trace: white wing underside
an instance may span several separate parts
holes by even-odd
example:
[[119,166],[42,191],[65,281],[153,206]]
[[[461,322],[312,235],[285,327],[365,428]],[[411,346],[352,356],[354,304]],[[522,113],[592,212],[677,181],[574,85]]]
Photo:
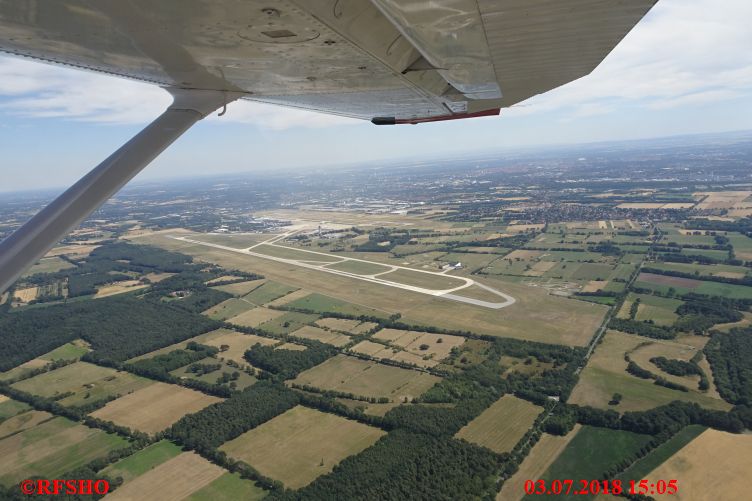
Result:
[[178,88],[241,92],[246,99],[360,118],[393,117],[400,119],[459,115],[506,107],[590,73],[657,1],[653,0],[447,0],[430,2],[403,0],[58,0],[3,0],[0,4],[0,51]]

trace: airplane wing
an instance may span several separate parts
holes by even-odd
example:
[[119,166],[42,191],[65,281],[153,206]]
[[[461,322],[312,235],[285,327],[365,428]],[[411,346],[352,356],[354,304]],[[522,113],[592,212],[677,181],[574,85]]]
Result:
[[183,132],[208,113],[239,98],[370,120],[376,124],[418,123],[498,114],[500,109],[589,74],[655,4],[655,0],[277,0],[0,0],[0,52],[153,83],[168,89],[176,102],[156,121],[0,245],[0,291],[6,290],[27,266],[43,255],[51,246],[128,181]]

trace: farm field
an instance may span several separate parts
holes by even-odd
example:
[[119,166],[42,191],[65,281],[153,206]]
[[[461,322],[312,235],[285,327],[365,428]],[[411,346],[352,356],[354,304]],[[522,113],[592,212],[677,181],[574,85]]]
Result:
[[498,453],[510,452],[531,426],[543,409],[540,407],[511,395],[505,395],[460,430],[455,437],[490,449]]
[[75,267],[75,265],[59,257],[45,257],[40,260],[29,268],[26,272],[23,273],[22,278],[39,273],[51,273]]
[[151,380],[125,372],[99,366],[85,362],[74,363],[33,377],[13,384],[14,388],[36,395],[47,397],[52,397],[70,392],[74,394],[60,399],[59,403],[66,406],[81,405],[90,399],[94,401],[108,396],[125,394],[154,384]]
[[124,293],[140,290],[149,286],[147,284],[143,284],[138,280],[124,280],[102,286],[98,288],[94,298],[101,298]]
[[108,501],[126,501],[146,499],[158,491],[160,501],[182,501],[195,492],[203,488],[222,476],[227,471],[211,463],[194,452],[184,452],[160,464],[125,483],[107,496]]
[[31,410],[12,416],[0,421],[0,439],[4,438],[19,432],[33,427],[43,422],[54,418],[53,415],[43,411]]
[[231,298],[222,302],[203,312],[204,315],[216,320],[226,320],[241,314],[255,307],[253,304],[238,298]]
[[308,385],[327,390],[334,390],[363,396],[382,397],[387,397],[393,400],[401,401],[406,398],[409,400],[422,394],[439,381],[438,377],[428,374],[401,368],[382,365],[375,362],[362,360],[349,356],[340,354],[315,367],[302,372],[293,382],[302,385]]
[[190,495],[184,501],[234,501],[238,500],[249,501],[259,501],[267,496],[268,492],[259,487],[254,483],[248,480],[241,478],[239,474],[226,472],[215,480]]
[[525,480],[539,479],[578,433],[581,427],[580,423],[576,425],[566,436],[557,436],[544,433],[521,464],[518,471],[507,480],[496,497],[496,501],[520,501],[525,495],[524,486]]
[[159,382],[155,382],[149,386],[110,402],[102,408],[92,413],[93,417],[114,422],[119,425],[138,430],[149,434],[153,434],[164,430],[186,414],[196,412],[211,404],[221,401],[221,399],[179,386]]
[[351,341],[350,337],[335,331],[322,329],[322,328],[307,325],[291,332],[290,334],[297,337],[314,340],[333,345],[337,347],[341,347],[347,344]]
[[204,344],[211,345],[213,339],[220,337],[234,331],[222,328],[221,328],[188,339],[147,353],[133,358],[126,361],[128,363],[136,362],[137,361],[152,358],[158,355],[163,355],[175,350],[185,350],[188,343],[193,342]]
[[[220,378],[222,378],[224,373],[232,374],[238,372],[238,378],[232,381],[234,388],[241,390],[256,383],[257,379],[254,376],[250,375],[234,366],[228,365],[228,361],[224,361],[209,357],[195,363],[202,364],[219,365],[218,369],[207,373],[193,372],[189,369],[193,364],[188,364],[187,366],[181,367],[170,372],[171,375],[183,379],[192,379],[205,382],[211,384],[225,384],[230,385],[230,381],[220,383]],[[243,360],[242,365],[249,365]],[[218,358],[223,358],[220,353]]]
[[61,417],[49,420],[0,440],[0,483],[7,486],[20,480],[36,475],[46,478],[55,478],[64,473],[81,466],[96,458],[105,457],[110,451],[127,446],[128,442],[116,435],[108,434],[100,430],[87,427]]
[[654,495],[656,499],[702,500],[741,499],[746,497],[748,490],[748,477],[752,467],[752,435],[737,435],[708,429],[657,468],[650,473],[648,478],[663,479],[678,479],[679,490],[676,495]]
[[298,287],[268,280],[267,281],[244,296],[243,299],[255,305],[262,305],[288,294],[298,289]]
[[300,406],[296,406],[282,414],[222,445],[220,449],[232,457],[246,462],[263,474],[280,481],[288,488],[299,488],[306,485],[322,474],[328,473],[341,461],[347,457],[359,453],[377,441],[385,432],[379,429],[337,416]]
[[752,287],[740,285],[717,282],[697,280],[646,273],[642,272],[635,283],[636,287],[654,290],[665,295],[671,288],[678,294],[684,294],[690,292],[709,295],[726,297],[734,299],[752,299]]
[[220,332],[212,331],[218,334],[213,336],[202,343],[209,346],[213,346],[221,349],[222,346],[227,346],[227,349],[218,353],[217,357],[232,360],[240,364],[247,364],[243,357],[244,353],[252,346],[256,344],[269,345],[273,345],[279,342],[272,339],[225,329],[219,329]]
[[122,477],[123,481],[127,482],[141,475],[174,457],[178,456],[182,453],[182,449],[178,446],[166,440],[162,440],[144,448],[129,456],[109,466],[101,472],[113,478]]
[[303,313],[292,311],[286,311],[281,315],[259,325],[258,328],[264,331],[279,335],[288,334],[307,324],[311,324],[318,319],[318,315],[314,314]]
[[[580,405],[589,405],[597,408],[608,409],[613,408],[619,412],[645,410],[668,403],[673,400],[684,400],[697,403],[710,409],[729,410],[731,405],[722,400],[715,398],[710,394],[703,394],[691,388],[689,392],[682,392],[655,385],[652,381],[638,378],[626,372],[627,363],[624,359],[624,354],[632,351],[643,343],[667,346],[669,350],[676,350],[676,344],[609,330],[580,375],[580,379],[572,393],[569,402]],[[615,407],[607,405],[614,393],[621,393],[624,399]]]
[[625,482],[632,480],[639,482],[640,479],[648,478],[652,471],[658,467],[674,455],[706,430],[705,427],[698,425],[688,425],[673,436],[668,440],[651,451],[648,455],[641,459],[633,465],[625,472],[617,477]]
[[459,347],[465,342],[465,338],[459,336],[390,329],[382,329],[372,336],[373,338],[388,342],[390,345],[398,347],[421,357],[426,356],[433,360],[439,361],[447,357],[453,348]]
[[284,311],[270,309],[263,307],[256,307],[237,316],[227,319],[228,322],[236,325],[248,327],[256,327],[268,321],[272,320],[285,314]]
[[265,281],[263,278],[258,280],[252,280],[211,287],[214,289],[222,291],[237,297],[245,296],[255,289],[262,285]]
[[74,340],[36,358],[22,364],[7,371],[0,373],[0,381],[7,381],[13,379],[25,378],[31,370],[42,368],[50,362],[58,360],[70,360],[77,359],[90,350],[84,341],[80,340]]
[[[629,432],[586,426],[582,426],[566,447],[539,478],[543,479],[549,482],[555,479],[596,479],[601,478],[605,470],[611,465],[636,452],[652,438],[648,435],[642,435]],[[569,499],[567,495],[547,495],[546,498],[554,500]],[[592,499],[596,496],[577,496],[583,499]],[[529,495],[522,498],[532,500],[538,497]],[[607,448],[604,444],[609,444]]]
[[0,420],[7,419],[27,411],[32,408],[27,404],[10,398],[4,395],[0,395]]

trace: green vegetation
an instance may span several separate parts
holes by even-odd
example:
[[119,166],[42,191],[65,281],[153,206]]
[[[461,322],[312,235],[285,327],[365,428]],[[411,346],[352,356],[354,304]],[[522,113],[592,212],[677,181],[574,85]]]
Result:
[[752,405],[752,328],[740,329],[736,328],[726,333],[714,332],[711,339],[705,347],[705,353],[712,369],[715,383],[719,393],[727,401],[734,404]]
[[[557,459],[551,465],[541,478],[549,482],[555,479],[601,479],[609,466],[638,451],[650,441],[650,436],[627,432],[589,426],[583,426]],[[552,495],[546,497],[552,499],[568,499],[566,495],[556,496]],[[578,496],[584,499],[591,499],[595,496]],[[534,499],[536,496],[527,496],[523,499]]]
[[267,281],[243,297],[244,300],[256,305],[262,305],[288,294],[298,289],[297,287],[272,281]]
[[307,311],[315,313],[334,313],[358,316],[362,315],[373,316],[384,316],[384,314],[376,310],[347,302],[317,293],[312,294],[286,304],[285,308]]
[[252,482],[241,478],[239,474],[235,473],[225,473],[208,485],[195,492],[184,501],[234,501],[238,500],[249,501],[259,501],[265,497],[268,493],[264,490],[258,487]]
[[161,440],[117,462],[103,470],[103,473],[113,478],[121,477],[125,481],[135,478],[152,469],[158,465],[178,455],[182,452],[180,447],[166,440]]
[[476,499],[495,491],[496,472],[501,464],[500,457],[485,449],[448,438],[435,437],[398,430],[390,433],[360,454],[347,458],[331,473],[321,477],[297,492],[273,493],[269,499],[276,500],[293,500],[298,499],[319,500],[346,499],[350,500],[403,499],[407,496],[417,499]]
[[244,358],[255,367],[271,372],[283,379],[293,378],[303,371],[321,363],[327,359],[337,354],[337,350],[331,346],[320,342],[307,340],[305,343],[308,349],[302,350],[275,349],[271,346],[255,345],[245,352]]
[[645,478],[655,469],[706,430],[706,427],[699,425],[688,425],[665,442],[661,444],[631,466],[628,470],[617,477],[621,480],[625,482],[632,480],[638,481]]
[[277,335],[288,334],[304,326],[312,323],[320,317],[315,314],[311,314],[292,311],[288,311],[281,315],[260,325],[257,329]]

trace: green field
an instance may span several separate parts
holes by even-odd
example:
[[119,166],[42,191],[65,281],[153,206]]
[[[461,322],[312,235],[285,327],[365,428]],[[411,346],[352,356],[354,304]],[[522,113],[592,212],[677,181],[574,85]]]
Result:
[[313,293],[307,296],[291,302],[286,305],[288,307],[312,311],[323,314],[328,312],[355,315],[368,315],[380,317],[385,317],[384,313],[370,308],[346,302],[332,297],[317,293]]
[[312,323],[320,317],[316,314],[312,314],[289,311],[278,317],[268,321],[258,326],[259,329],[275,334],[288,334],[304,326]]
[[331,265],[327,265],[326,268],[362,275],[372,275],[389,271],[391,268],[379,264],[352,260],[346,260]]
[[[629,432],[587,426],[583,426],[577,434],[547,470],[541,478],[549,482],[556,479],[574,479],[573,488],[579,488],[579,479],[600,479],[605,471],[612,465],[637,451],[652,438],[648,435],[642,435]],[[547,495],[546,500],[571,499],[567,496]],[[539,499],[540,496],[525,496],[525,500]],[[578,496],[578,499],[593,499],[595,496]]]
[[110,451],[127,446],[128,442],[116,435],[87,427],[61,417],[57,417],[36,426],[0,440],[0,483],[6,486],[34,475],[44,478],[57,478],[64,473],[84,465],[96,458],[106,457]]
[[0,421],[4,420],[31,409],[31,408],[28,404],[7,398],[7,397],[2,396],[3,399],[0,403]]
[[83,345],[83,341],[79,340],[65,344],[37,358],[50,361],[59,360],[65,360],[78,359],[90,350]]
[[[705,295],[720,296],[736,299],[752,299],[752,287],[709,281],[699,281],[696,287],[692,288],[683,287],[678,285],[674,286],[649,282],[642,280],[638,280],[634,283],[635,287],[653,290],[663,294],[668,294],[671,288],[675,291],[675,294],[680,295],[692,292]],[[670,279],[671,277],[665,277]]]
[[113,395],[123,395],[152,384],[150,380],[128,373],[83,362],[77,362],[33,377],[13,384],[14,388],[44,397],[52,397],[70,392],[74,394],[58,400],[61,405],[74,406],[79,405]]
[[210,318],[217,320],[225,320],[238,315],[254,307],[254,305],[247,301],[237,298],[231,298],[222,302],[203,312],[206,315]]
[[224,356],[220,351],[216,358],[207,358],[195,363],[204,364],[222,364],[218,370],[208,373],[200,375],[187,370],[190,365],[173,370],[171,374],[179,378],[193,379],[212,384],[216,384],[224,371],[230,374],[236,372],[240,373],[238,379],[234,381],[236,389],[241,390],[256,383],[257,379],[253,376],[239,370],[235,367],[228,365],[226,361],[220,361],[218,358]]
[[705,426],[695,425],[688,425],[681,430],[668,440],[656,448],[643,458],[638,461],[625,472],[617,477],[624,482],[631,480],[638,481],[647,478],[649,474],[664,462],[706,430]]
[[122,477],[125,482],[137,477],[170,459],[179,455],[182,451],[180,447],[166,440],[161,440],[105,468],[102,473],[113,478]]
[[262,285],[243,297],[243,299],[256,305],[262,305],[281,297],[299,288],[297,287],[272,281],[267,281]]
[[641,299],[635,319],[639,321],[650,320],[654,321],[657,325],[668,326],[672,325],[677,320],[678,316],[675,312],[677,308],[683,304],[683,301],[676,299],[650,295],[642,294],[629,293],[626,301],[632,304],[637,298]]
[[227,472],[206,486],[195,492],[184,500],[187,501],[234,501],[238,500],[249,501],[257,501],[263,499],[269,493],[257,486],[252,482],[241,478],[239,474]]
[[75,265],[59,257],[49,257],[42,259],[28,269],[22,276],[22,278],[39,273],[51,273],[75,267]]

